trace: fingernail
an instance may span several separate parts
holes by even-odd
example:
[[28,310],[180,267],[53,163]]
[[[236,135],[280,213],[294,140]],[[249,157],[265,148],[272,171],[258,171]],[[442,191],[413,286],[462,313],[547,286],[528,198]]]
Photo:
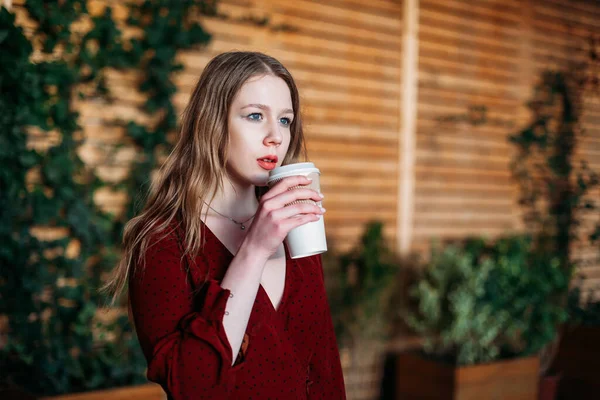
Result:
[[322,212],[326,212],[326,209],[322,207],[321,206],[321,210]]
[[314,180],[313,179],[307,176],[305,178],[310,181]]
[[321,199],[325,198],[323,197],[325,196],[321,193],[318,194]]

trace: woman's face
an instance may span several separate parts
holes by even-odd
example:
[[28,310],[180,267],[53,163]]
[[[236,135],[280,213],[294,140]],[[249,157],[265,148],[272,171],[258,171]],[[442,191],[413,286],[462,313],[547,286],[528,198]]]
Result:
[[281,164],[287,152],[291,137],[290,128],[294,115],[290,91],[286,83],[280,78],[269,75],[262,75],[248,79],[236,95],[230,108],[228,117],[229,139],[229,158],[226,166],[231,179],[243,186],[250,185],[265,186],[270,170]]

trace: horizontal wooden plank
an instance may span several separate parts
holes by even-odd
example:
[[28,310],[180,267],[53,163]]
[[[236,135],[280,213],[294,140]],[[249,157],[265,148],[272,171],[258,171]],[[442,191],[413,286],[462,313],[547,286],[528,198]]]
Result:
[[495,66],[486,66],[494,63],[486,62],[482,63],[482,60],[476,57],[467,57],[469,59],[457,60],[464,57],[459,55],[452,57],[442,51],[438,51],[434,52],[430,51],[424,51],[419,54],[418,61],[419,70],[433,72],[442,70],[451,75],[459,75],[457,76],[467,75],[475,77],[479,79],[492,81],[497,83],[504,82],[509,83],[516,79],[517,73],[508,69],[500,69]]
[[[312,54],[310,57],[303,55],[292,50],[282,49],[277,49],[269,47],[267,52],[271,55],[279,60],[289,69],[301,69],[311,71],[333,72],[344,76],[368,77],[390,81],[399,81],[399,69],[395,66],[380,66],[380,68],[374,68],[372,64],[364,62],[354,61],[351,62],[328,56],[327,53]],[[177,61],[184,63],[188,67],[199,69],[203,69],[209,59],[223,52],[235,50],[261,50],[256,44],[241,44],[234,47],[222,41],[211,41],[202,53],[194,52],[182,52],[177,54]],[[221,21],[216,21],[217,26],[222,26],[224,30],[230,28]]]
[[504,154],[514,151],[513,145],[509,143],[505,136],[488,134],[475,130],[469,131],[468,126],[464,126],[457,129],[453,127],[449,128],[441,124],[437,125],[432,123],[428,125],[420,122],[417,128],[417,146],[427,148],[442,148],[446,147],[453,148],[461,148],[463,145],[466,148],[479,148],[488,151],[500,152]]
[[420,8],[424,10],[434,10],[445,14],[457,16],[464,19],[483,20],[491,21],[494,24],[509,26],[516,26],[520,21],[520,15],[514,13],[514,6],[512,7],[508,4],[495,2],[491,3],[479,2],[476,3],[457,0],[420,0]]
[[118,183],[124,181],[129,176],[130,170],[127,166],[123,166],[100,165],[95,168],[95,171],[99,178],[108,183]]
[[351,42],[334,41],[311,35],[302,31],[295,33],[291,33],[283,32],[275,34],[273,45],[276,48],[285,48],[292,49],[303,54],[311,55],[315,52],[326,52],[331,55],[341,59],[356,60],[361,60],[372,63],[390,66],[400,66],[402,63],[401,56],[401,52],[387,51]]
[[466,196],[478,196],[482,198],[496,197],[509,198],[516,198],[517,193],[514,187],[495,185],[492,183],[486,185],[478,183],[445,182],[437,181],[424,181],[418,183],[415,188],[415,193],[422,197],[438,197],[442,203],[444,197],[451,196],[457,196],[463,194]]
[[492,155],[483,155],[475,153],[457,152],[449,151],[447,152],[421,148],[416,150],[416,162],[419,164],[440,163],[437,165],[454,165],[463,167],[468,166],[474,169],[491,170],[508,170],[510,161],[507,157]]
[[320,178],[321,186],[323,193],[329,192],[331,190],[339,191],[340,190],[358,190],[369,191],[372,193],[384,192],[388,194],[397,194],[397,189],[398,183],[394,175],[390,176],[370,176],[348,177],[336,175],[328,175],[322,174]]
[[346,124],[330,123],[327,121],[318,122],[314,121],[305,121],[304,132],[307,138],[320,137],[335,139],[342,141],[347,140],[356,140],[358,139],[367,140],[379,143],[385,143],[390,146],[397,146],[399,140],[397,130],[391,129],[379,129],[372,127],[359,126],[354,124]]
[[535,46],[531,49],[534,51],[541,51],[550,49],[550,51],[555,51],[556,49],[565,50],[565,49],[574,50],[573,56],[580,56],[582,55],[580,51],[582,47],[588,44],[588,40],[583,39],[576,36],[561,33],[557,34],[549,35],[546,29],[532,29],[530,33],[530,39]]
[[470,157],[493,159],[501,161],[505,161],[511,157],[510,148],[501,142],[487,142],[472,140],[457,140],[451,137],[433,139],[421,136],[417,140],[417,149],[424,150],[436,154],[445,154],[449,155],[456,154],[466,154]]
[[304,100],[309,103],[314,104],[328,104],[335,108],[350,108],[355,107],[361,110],[368,111],[375,114],[381,114],[386,115],[393,114],[395,118],[399,118],[396,116],[399,106],[400,98],[400,93],[393,97],[378,97],[352,93],[351,91],[345,93],[341,92],[333,92],[328,90],[324,90],[315,85],[305,87],[300,89]]
[[598,4],[593,1],[581,0],[545,0],[545,4],[550,5],[564,12],[567,12],[575,14],[583,14],[588,16],[591,18],[600,18],[600,8]]
[[559,5],[555,3],[537,3],[534,7],[534,11],[538,20],[568,27],[574,27],[577,29],[574,33],[580,30],[581,31],[598,32],[600,29],[600,20],[598,20],[600,7],[596,7],[596,13],[584,12],[579,12],[575,10],[569,5]]
[[[475,125],[467,121],[454,122],[452,119],[457,116],[453,114],[442,115],[435,113],[426,113],[427,107],[422,107],[418,114],[417,125],[423,127],[423,134],[435,135],[436,132],[450,135],[455,134],[467,136],[471,135],[475,137],[479,136],[500,141],[508,140],[509,136],[519,131],[520,127],[517,125],[517,121],[513,121],[500,119],[486,119],[485,125]],[[457,118],[462,118],[460,113]],[[447,121],[442,119],[448,119]]]
[[394,115],[383,116],[379,115],[374,115],[367,112],[361,112],[349,110],[333,110],[326,108],[314,106],[307,104],[304,109],[303,114],[306,118],[307,122],[312,123],[330,123],[353,124],[367,128],[397,130],[399,126],[398,116]]
[[338,174],[342,176],[358,177],[363,176],[369,176],[372,174],[384,174],[385,176],[396,175],[398,166],[396,162],[389,161],[385,160],[376,162],[368,161],[357,159],[332,159],[328,157],[317,156],[313,157],[311,155],[311,160],[315,162],[322,171],[323,174]]
[[413,236],[416,241],[427,239],[443,238],[448,239],[453,238],[461,240],[468,236],[473,236],[491,238],[512,233],[512,229],[504,227],[471,227],[455,228],[451,227],[429,227],[421,229],[413,229]]
[[356,158],[380,160],[386,159],[388,160],[397,161],[398,153],[398,149],[385,145],[381,145],[360,141],[349,141],[342,142],[327,140],[316,137],[307,141],[307,149],[310,154],[316,154],[329,155],[332,157],[343,156],[351,158]]
[[506,229],[512,229],[512,215],[504,215],[494,214],[488,215],[467,210],[463,210],[462,212],[450,214],[438,213],[419,214],[414,216],[415,225],[413,229],[418,230],[422,228],[449,226],[451,228],[476,228],[489,226],[492,227],[503,227]]
[[361,12],[360,8],[344,6],[337,3],[325,3],[317,1],[307,0],[297,0],[293,2],[272,2],[270,5],[273,9],[286,15],[290,14],[299,15],[307,15],[314,19],[325,21],[329,23],[345,26],[349,29],[356,27],[361,27],[370,31],[377,32],[383,35],[394,35],[400,32],[402,28],[401,19],[401,15],[389,14],[385,16],[376,15]]
[[425,87],[441,87],[450,90],[458,90],[466,92],[486,92],[493,96],[520,99],[522,95],[522,89],[516,82],[514,85],[498,84],[491,81],[475,80],[470,77],[460,77],[453,75],[447,74],[443,71],[438,71],[434,72],[422,70],[419,73],[419,84]]
[[361,10],[370,14],[379,15],[383,15],[388,16],[402,11],[401,5],[397,2],[386,0],[372,0],[366,3],[361,0],[328,0],[328,3],[335,4],[340,7],[351,8],[360,8]]
[[[224,51],[239,46],[243,47],[247,46],[254,47],[257,43],[257,39],[269,34],[268,46],[272,51],[281,50],[291,50],[300,55],[313,55],[317,53],[325,54],[340,61],[355,62],[365,62],[374,65],[399,66],[401,62],[399,53],[391,52],[350,41],[335,41],[324,38],[318,35],[303,31],[300,27],[293,27],[293,32],[283,31],[271,32],[268,27],[257,26],[232,20],[223,20],[219,18],[208,18],[203,21],[203,25],[207,30],[215,35],[209,47]],[[215,40],[231,42],[235,44],[224,47],[215,45]],[[235,18],[243,18],[247,15],[249,10],[241,7],[240,16]]]
[[488,50],[486,46],[475,46],[465,42],[454,42],[445,38],[441,35],[426,33],[420,33],[419,40],[419,53],[430,54],[438,54],[441,59],[447,59],[459,61],[463,60],[474,63],[473,60],[477,60],[482,63],[487,61],[488,65],[497,64],[499,68],[504,68],[508,70],[517,71],[518,67],[517,53],[496,53]]
[[509,214],[516,215],[514,211],[514,207],[516,203],[506,201],[506,199],[501,199],[505,202],[500,204],[497,202],[489,204],[478,202],[474,198],[470,203],[463,199],[463,202],[454,201],[450,203],[446,202],[439,202],[438,199],[424,198],[419,198],[419,202],[415,202],[414,217],[432,213],[444,213],[450,215],[462,213],[465,209],[474,210],[481,214],[488,215],[505,216]]
[[500,32],[496,32],[502,26],[493,26],[488,30],[477,29],[474,25],[467,28],[463,26],[455,27],[444,25],[445,17],[442,13],[438,18],[432,18],[431,20],[421,17],[419,29],[419,39],[432,40],[429,38],[443,38],[443,43],[449,43],[449,44],[472,49],[481,49],[487,52],[501,52],[510,55],[516,55],[520,52],[518,39],[514,36],[506,38],[500,36]]
[[504,185],[508,186],[513,184],[512,177],[509,171],[487,171],[456,169],[446,169],[435,167],[427,167],[417,164],[415,167],[415,174],[416,182],[432,181],[451,182],[461,183],[484,184],[492,182],[498,185]]
[[513,133],[516,129],[516,122],[514,113],[510,113],[502,110],[488,109],[485,114],[475,112],[473,117],[469,117],[469,109],[464,105],[458,104],[454,104],[450,102],[434,104],[427,103],[419,98],[418,105],[418,121],[423,120],[434,120],[442,123],[453,124],[457,121],[472,120],[476,122],[481,121],[481,125],[486,124],[486,125],[504,127],[507,133]]
[[516,107],[521,106],[521,102],[513,99],[502,97],[497,97],[485,92],[467,92],[455,90],[448,90],[444,88],[420,87],[418,93],[420,98],[427,99],[429,103],[440,103],[451,102],[471,105],[476,106],[484,106],[490,109],[507,111],[514,113]]
[[327,208],[324,219],[327,225],[342,223],[345,221],[351,220],[355,223],[365,225],[371,221],[377,220],[382,222],[387,225],[391,225],[395,223],[396,219],[396,214],[395,210],[383,211],[374,211],[376,210],[369,211],[367,207],[361,207],[361,209],[366,211],[358,212],[338,211],[334,208]]
[[359,26],[349,27],[316,19],[309,13],[305,14],[286,12],[279,9],[277,3],[273,9],[272,20],[273,25],[285,24],[296,28],[307,34],[314,36],[320,36],[325,39],[337,42],[353,42],[362,45],[380,49],[387,49],[391,51],[400,51],[402,42],[400,31],[396,34],[384,34]]
[[507,212],[513,210],[515,203],[512,199],[506,198],[496,198],[492,197],[488,198],[479,198],[471,196],[457,196],[453,197],[449,196],[445,196],[442,203],[440,199],[420,196],[418,192],[415,192],[415,205],[419,206],[421,211],[426,210],[432,210],[431,206],[437,207],[438,205],[442,209],[455,209],[452,207],[467,207],[471,209],[476,208],[486,212],[491,207],[495,207],[498,209],[503,209]]
[[480,37],[485,36],[487,40],[499,40],[516,42],[521,34],[519,25],[508,25],[484,18],[474,18],[460,14],[450,13],[447,9],[443,10],[422,6],[419,10],[419,21],[420,27],[432,26],[434,25],[448,31],[461,32],[467,32],[471,35]]
[[467,176],[476,179],[480,179],[484,178],[491,179],[507,179],[511,177],[510,171],[503,169],[499,169],[495,170],[489,169],[460,168],[456,166],[439,165],[432,162],[428,162],[426,163],[417,163],[415,166],[415,173],[424,172],[429,172],[432,174],[438,174],[441,172]]
[[[428,115],[436,115],[438,120],[445,121],[456,122],[457,117],[467,115],[470,111],[470,106],[478,107],[485,106],[481,104],[471,104],[460,100],[454,101],[439,101],[433,98],[436,96],[429,96],[425,95],[418,98],[419,111]],[[488,107],[486,110],[476,114],[475,122],[487,123],[500,121],[505,124],[509,124],[514,125],[514,118],[515,110],[505,107]]]

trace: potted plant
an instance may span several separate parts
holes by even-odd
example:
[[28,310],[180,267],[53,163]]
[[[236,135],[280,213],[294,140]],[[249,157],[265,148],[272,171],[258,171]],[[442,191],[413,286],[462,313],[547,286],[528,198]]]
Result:
[[399,264],[397,259],[386,243],[383,233],[383,223],[374,221],[368,223],[358,245],[351,250],[341,255],[331,251],[324,257],[325,268],[332,276],[336,275],[340,279],[328,280],[332,283],[328,287],[333,319],[339,346],[349,399],[378,399],[382,376],[385,348],[390,326],[390,299],[394,291]]
[[410,289],[410,298],[414,301],[412,310],[405,313],[406,323],[425,339],[421,353],[400,353],[397,363],[397,382],[396,399],[424,398],[449,399],[489,398],[493,394],[495,399],[537,399],[539,366],[538,352],[555,338],[558,325],[567,318],[566,311],[560,300],[560,295],[568,285],[569,277],[561,267],[559,261],[547,253],[536,251],[532,238],[527,236],[509,236],[489,243],[482,239],[470,238],[459,244],[450,244],[445,247],[434,246],[429,263]]
[[600,360],[598,356],[600,352],[600,301],[589,295],[585,296],[577,284],[570,292],[568,305],[569,315],[569,321],[562,327],[559,345],[550,370],[561,376],[558,386],[559,399],[575,398],[580,399],[595,399],[600,389]]

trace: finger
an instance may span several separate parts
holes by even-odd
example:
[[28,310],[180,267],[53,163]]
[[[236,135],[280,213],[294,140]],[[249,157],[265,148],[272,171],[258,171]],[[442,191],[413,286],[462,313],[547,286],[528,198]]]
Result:
[[312,204],[300,203],[281,208],[277,210],[272,212],[273,219],[278,220],[282,220],[293,217],[299,215],[311,214],[314,215],[321,215],[325,213],[325,209],[316,205]]
[[284,220],[281,226],[283,230],[287,233],[293,229],[304,224],[317,221],[321,218],[319,215],[311,214],[304,214],[296,216]]
[[291,188],[295,186],[304,185],[309,185],[312,181],[305,176],[301,175],[298,175],[285,178],[278,182],[272,187],[269,190],[266,194],[261,197],[265,200],[267,200],[287,191]]
[[269,202],[273,209],[277,209],[283,207],[288,204],[298,201],[307,200],[311,200],[315,202],[320,202],[323,198],[319,193],[311,189],[293,189],[280,194],[277,196],[269,200]]

